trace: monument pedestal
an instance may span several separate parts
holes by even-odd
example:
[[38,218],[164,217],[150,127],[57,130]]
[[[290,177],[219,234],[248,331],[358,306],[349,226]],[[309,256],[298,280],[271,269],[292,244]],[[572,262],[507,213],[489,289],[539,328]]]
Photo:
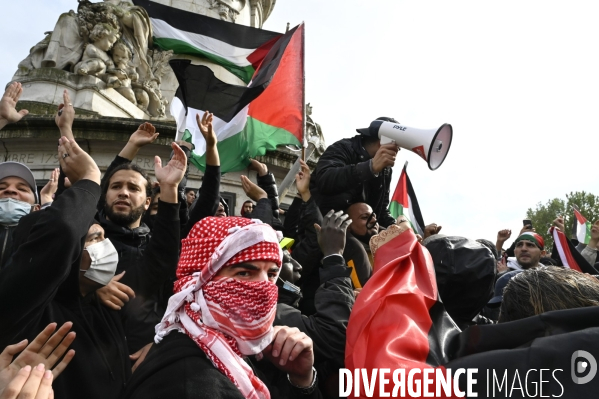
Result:
[[112,88],[107,88],[105,83],[100,79],[94,76],[87,76],[75,74],[65,71],[52,68],[40,68],[32,70],[26,75],[16,75],[13,79],[21,82],[24,89],[20,101],[42,104],[48,107],[48,113],[54,113],[58,105],[63,102],[63,90],[68,90],[73,106],[77,109],[108,117],[117,117],[150,120],[150,115],[143,111]]

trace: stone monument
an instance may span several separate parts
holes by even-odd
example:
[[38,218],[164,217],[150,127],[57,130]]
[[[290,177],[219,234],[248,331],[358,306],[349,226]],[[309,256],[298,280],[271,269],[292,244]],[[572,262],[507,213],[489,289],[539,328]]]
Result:
[[[62,92],[67,89],[77,114],[73,129],[76,139],[85,142],[84,146],[104,171],[137,126],[145,121],[151,121],[161,134],[159,140],[154,144],[143,148],[135,162],[153,175],[153,155],[157,154],[166,161],[171,150],[167,144],[175,139],[176,127],[168,109],[178,84],[168,63],[171,58],[185,58],[210,67],[218,78],[228,83],[240,85],[244,83],[225,69],[205,59],[178,55],[152,47],[152,22],[145,9],[127,0],[107,0],[96,2],[77,0],[77,11],[72,10],[60,16],[53,31],[45,33],[45,37],[31,48],[28,56],[20,62],[13,79],[22,83],[24,89],[18,107],[28,109],[31,113],[20,122],[3,129],[0,133],[6,151],[5,160],[14,160],[27,164],[42,185],[58,162],[55,156],[55,144],[59,134],[53,122],[57,106],[62,102]],[[260,28],[274,8],[275,0],[153,0],[159,3],[231,22]],[[296,149],[281,148],[261,158],[280,182],[300,153]],[[240,186],[239,172],[223,175],[221,191],[237,214],[245,196]],[[309,163],[313,164],[324,150],[324,140],[319,126],[308,117],[307,136],[316,149]],[[191,166],[188,186],[200,187],[202,173]]]

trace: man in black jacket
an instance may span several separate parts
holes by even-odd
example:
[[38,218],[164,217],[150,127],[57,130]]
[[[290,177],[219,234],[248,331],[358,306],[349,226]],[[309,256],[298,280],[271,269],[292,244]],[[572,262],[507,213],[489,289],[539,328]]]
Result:
[[[395,144],[380,145],[380,139],[361,135],[357,135],[349,139],[343,139],[329,146],[320,158],[318,162],[310,183],[310,190],[323,215],[332,209],[337,211],[346,209],[349,205],[358,202],[366,202],[376,214],[380,225],[384,227],[394,224],[395,220],[388,211],[391,176],[391,169],[394,165],[398,148]],[[377,120],[396,122],[393,118],[382,117]]]
[[[346,331],[349,318],[355,299],[352,282],[350,278],[351,269],[345,265],[343,254],[346,241],[346,229],[351,223],[350,219],[344,220],[347,216],[330,212],[323,220],[318,240],[323,259],[319,271],[319,284],[313,299],[315,313],[309,316],[302,314],[298,308],[298,303],[301,298],[301,292],[295,286],[298,282],[302,268],[288,253],[284,251],[283,262],[277,284],[279,295],[274,325],[283,325],[297,328],[311,338],[314,343],[314,366],[320,377],[321,391],[325,391],[329,378],[336,379],[339,368],[343,368],[345,352]],[[261,362],[257,366],[264,371],[267,363]],[[338,383],[331,384],[337,388]],[[272,370],[273,366],[267,366]]]
[[[24,338],[32,339],[49,322],[63,323],[71,320],[77,337],[72,347],[77,353],[70,366],[53,385],[56,397],[74,397],[97,398],[117,397],[130,373],[130,362],[127,356],[125,338],[117,313],[107,309],[96,302],[93,293],[99,286],[97,275],[91,279],[87,276],[94,263],[83,249],[104,241],[103,232],[97,224],[92,224],[95,213],[95,207],[100,194],[100,171],[92,159],[73,142],[69,142],[63,137],[59,148],[61,168],[74,185],[58,197],[51,207],[23,218],[18,230],[25,229],[23,242],[18,248],[9,264],[0,273],[0,348]],[[110,276],[116,268],[115,262],[110,268],[105,268],[102,274]]]
[[[21,217],[39,209],[39,204],[35,179],[31,171],[26,165],[16,162],[2,162],[0,166],[0,269],[6,265],[13,251],[13,234]],[[15,107],[22,92],[21,82],[13,82],[7,88],[0,101],[0,130],[8,124],[17,122],[28,114],[27,110],[17,111]]]
[[[100,172],[93,160],[73,142],[63,137],[59,149],[61,168],[74,185],[59,196],[51,207],[24,218],[15,235],[16,244],[20,244],[11,262],[0,274],[0,326],[0,347],[16,340],[33,337],[47,323],[72,321],[78,338],[72,346],[78,354],[72,365],[54,385],[58,397],[116,398],[132,372],[127,347],[130,336],[126,339],[120,313],[103,306],[96,295],[96,291],[111,280],[117,265],[116,249],[105,240],[103,228],[93,219],[100,194]],[[122,279],[126,284],[137,287],[137,298],[149,296],[163,280],[169,269],[176,267],[178,256],[179,226],[177,196],[177,186],[184,173],[186,161],[181,149],[173,145],[176,154],[165,168],[157,159],[155,173],[163,188],[159,209],[162,215],[156,220],[155,239],[146,249],[144,266],[131,265]],[[148,337],[142,344],[152,342]]]

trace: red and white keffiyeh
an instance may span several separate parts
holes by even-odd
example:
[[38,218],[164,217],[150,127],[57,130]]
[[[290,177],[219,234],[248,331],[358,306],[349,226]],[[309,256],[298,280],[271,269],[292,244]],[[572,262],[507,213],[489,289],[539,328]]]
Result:
[[278,244],[277,234],[271,227],[256,220],[236,217],[217,218],[209,217],[202,220],[195,225],[186,239],[182,240],[182,246],[174,289],[175,294],[170,298],[167,310],[160,324],[156,326],[155,342],[160,342],[164,336],[174,330],[185,333],[192,338],[211,360],[214,365],[238,387],[245,398],[271,398],[268,390],[243,359],[242,355],[259,354],[272,340],[273,322],[275,315],[278,289],[275,284],[269,281],[255,282],[242,281],[231,278],[214,278],[222,267],[250,261],[272,261],[281,266],[282,252]]

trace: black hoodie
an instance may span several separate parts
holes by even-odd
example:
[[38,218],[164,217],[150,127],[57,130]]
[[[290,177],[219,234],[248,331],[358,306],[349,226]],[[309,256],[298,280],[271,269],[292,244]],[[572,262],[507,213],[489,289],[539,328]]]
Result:
[[20,341],[25,338],[31,340],[52,321],[60,325],[71,320],[77,336],[71,347],[77,352],[70,365],[53,384],[55,398],[113,398],[119,395],[131,373],[131,364],[128,356],[125,337],[118,313],[100,305],[94,293],[82,298],[79,287],[79,269],[84,240],[96,212],[95,207],[100,195],[100,186],[88,179],[76,183],[57,198],[51,207],[24,217],[17,230],[31,228],[20,236],[27,237],[16,251],[10,262],[0,273],[0,348]]

